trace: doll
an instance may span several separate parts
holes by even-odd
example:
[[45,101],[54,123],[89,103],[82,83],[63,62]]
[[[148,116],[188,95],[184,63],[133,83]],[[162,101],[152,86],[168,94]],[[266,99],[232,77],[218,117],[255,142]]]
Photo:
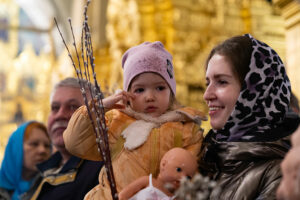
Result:
[[119,200],[124,200],[131,199],[129,200],[150,199],[174,199],[174,195],[175,191],[179,188],[180,184],[180,179],[184,177],[184,176],[190,179],[193,177],[197,170],[197,164],[196,157],[186,150],[182,148],[173,148],[166,153],[163,157],[160,163],[160,171],[157,178],[152,178],[152,174],[149,176],[143,176],[139,178],[130,184],[122,190],[119,194]]

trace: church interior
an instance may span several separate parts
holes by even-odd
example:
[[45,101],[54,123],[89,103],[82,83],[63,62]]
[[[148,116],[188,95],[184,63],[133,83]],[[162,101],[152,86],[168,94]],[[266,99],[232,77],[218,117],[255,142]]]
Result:
[[[191,106],[207,112],[207,108],[203,98],[205,87],[205,76],[204,67],[205,59],[214,45],[232,36],[249,33],[273,47],[284,61],[292,86],[292,90],[299,99],[300,97],[300,30],[300,0],[156,0],[92,0],[88,12],[95,58],[97,79],[105,95],[110,94],[122,87],[122,74],[121,61],[122,55],[128,48],[146,41],[161,41],[173,56],[174,65],[177,84],[177,98],[182,104]],[[9,136],[20,123],[30,120],[36,120],[46,123],[50,108],[49,100],[53,85],[64,77],[76,75],[54,21],[56,19],[67,44],[72,44],[72,36],[69,25],[68,18],[72,20],[73,33],[79,43],[80,38],[84,7],[87,0],[0,0],[0,145],[0,160],[2,160],[5,147]],[[209,128],[208,122],[203,126]]]

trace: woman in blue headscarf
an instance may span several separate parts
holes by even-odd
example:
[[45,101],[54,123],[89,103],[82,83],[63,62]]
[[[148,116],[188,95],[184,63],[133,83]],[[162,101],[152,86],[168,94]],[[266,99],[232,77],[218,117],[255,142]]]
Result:
[[12,134],[9,139],[6,147],[5,152],[0,171],[0,199],[6,199],[19,200],[21,195],[28,191],[34,179],[37,174],[37,169],[35,165],[49,158],[51,151],[51,145],[49,137],[47,133],[46,127],[42,124],[38,122],[34,121],[30,121],[23,124],[14,132]]

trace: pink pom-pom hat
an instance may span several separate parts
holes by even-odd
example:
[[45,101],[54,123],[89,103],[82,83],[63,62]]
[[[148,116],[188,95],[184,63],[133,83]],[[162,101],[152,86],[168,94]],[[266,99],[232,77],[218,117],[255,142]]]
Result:
[[128,92],[130,84],[134,77],[142,73],[149,72],[153,72],[158,74],[163,77],[168,84],[170,88],[174,95],[176,95],[176,83],[174,75],[174,71],[172,61],[172,57],[170,53],[166,50],[161,42],[157,41],[152,43],[150,42],[145,42],[137,46],[131,48],[127,50],[123,56],[122,61],[122,67],[124,71],[123,76],[123,89]]

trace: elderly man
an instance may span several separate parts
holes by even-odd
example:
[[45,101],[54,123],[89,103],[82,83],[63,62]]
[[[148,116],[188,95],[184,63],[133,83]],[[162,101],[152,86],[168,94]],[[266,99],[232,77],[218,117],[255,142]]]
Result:
[[42,177],[38,184],[36,184],[33,190],[35,191],[31,199],[46,200],[58,200],[63,199],[82,200],[88,191],[98,184],[98,175],[103,163],[94,161],[87,161],[71,155],[66,149],[64,143],[63,134],[74,111],[84,103],[83,99],[77,79],[73,78],[66,78],[60,82],[55,86],[50,99],[51,107],[51,111],[48,120],[48,131],[54,147],[56,151],[49,160],[39,165],[38,167],[42,175]]

